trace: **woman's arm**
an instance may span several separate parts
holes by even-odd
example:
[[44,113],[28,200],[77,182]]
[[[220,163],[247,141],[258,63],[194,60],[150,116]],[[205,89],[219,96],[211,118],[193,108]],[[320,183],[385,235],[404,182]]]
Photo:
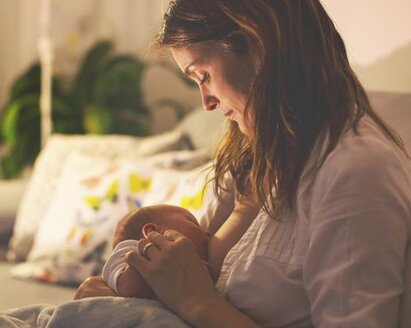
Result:
[[254,220],[260,209],[261,208],[255,200],[251,198],[246,198],[236,202],[232,213],[216,233],[210,239],[208,246],[208,256],[210,273],[214,281],[216,281],[219,275],[225,257],[228,252],[239,240],[244,234]]
[[[176,231],[168,230],[162,235],[156,232],[150,233],[145,241],[140,242],[140,252],[131,252],[126,255],[126,261],[139,271],[152,288],[159,299],[169,308],[183,319],[196,327],[224,327],[228,326],[239,327],[257,327],[251,320],[223,299],[216,291],[212,280],[207,269],[201,262],[194,245],[191,241]],[[157,247],[152,246],[146,249],[146,256],[141,255],[141,249],[149,242],[154,243]]]

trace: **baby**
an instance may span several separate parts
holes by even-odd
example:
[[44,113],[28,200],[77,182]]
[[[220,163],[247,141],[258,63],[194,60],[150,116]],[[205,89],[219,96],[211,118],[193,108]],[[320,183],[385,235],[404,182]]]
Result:
[[199,256],[202,261],[207,262],[208,253],[207,245],[210,235],[201,229],[196,219],[189,211],[177,206],[165,205],[156,205],[142,208],[134,211],[130,213],[119,222],[115,235],[114,245],[114,249],[112,254],[106,262],[102,272],[103,281],[120,296],[127,297],[148,298],[152,298],[154,295],[151,289],[137,270],[127,264],[125,260],[125,255],[131,251],[138,251],[138,240],[146,237],[151,231],[156,231],[162,234],[168,229],[176,230],[192,241],[196,247]]

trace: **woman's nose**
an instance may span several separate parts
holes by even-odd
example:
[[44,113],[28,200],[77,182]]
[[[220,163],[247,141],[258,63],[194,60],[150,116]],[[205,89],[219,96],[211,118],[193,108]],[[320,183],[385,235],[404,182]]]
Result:
[[218,98],[214,96],[209,94],[203,90],[200,90],[201,95],[202,105],[203,108],[208,111],[212,111],[216,109],[218,107],[219,103],[219,102]]

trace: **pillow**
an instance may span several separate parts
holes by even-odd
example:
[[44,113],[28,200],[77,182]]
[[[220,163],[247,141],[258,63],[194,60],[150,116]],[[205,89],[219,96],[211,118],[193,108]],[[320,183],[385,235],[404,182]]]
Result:
[[167,151],[189,149],[189,141],[181,131],[173,131],[156,136],[142,138],[126,136],[71,136],[55,135],[51,137],[45,148],[41,152],[34,165],[32,175],[21,202],[18,210],[13,233],[9,246],[7,258],[12,261],[20,261],[25,259],[32,246],[34,235],[43,217],[57,186],[57,182],[61,174],[61,170],[68,155],[75,152],[90,155],[97,159],[115,159],[120,158],[131,159]]
[[395,129],[402,139],[408,152],[411,153],[411,131],[410,127],[411,115],[411,93],[406,93],[376,92],[370,92],[368,93],[371,103],[385,121]]
[[17,278],[31,278],[49,282],[58,282],[68,284],[77,284],[90,275],[100,274],[102,267],[110,252],[117,222],[127,213],[137,207],[141,207],[145,196],[151,189],[153,176],[157,170],[168,165],[188,167],[190,163],[203,163],[211,157],[205,157],[204,152],[171,152],[149,157],[141,158],[137,161],[113,161],[98,159],[80,154],[72,154],[67,160],[65,165],[55,193],[35,236],[33,246],[28,256],[28,261],[13,267],[12,274]]
[[234,196],[231,176],[227,176],[224,181],[224,187],[228,190],[223,192],[221,199],[216,196],[212,183],[206,184],[211,175],[211,161],[201,166],[189,171],[178,171],[170,169],[156,171],[153,176],[151,189],[144,199],[143,206],[159,204],[166,204],[180,206],[190,211],[196,218],[203,229],[214,234],[234,209]]
[[99,270],[98,266],[102,263],[103,253],[114,231],[118,220],[134,207],[141,205],[141,198],[150,188],[153,165],[140,160],[138,166],[134,167],[127,163],[97,160],[90,157],[74,154],[68,158],[54,195],[35,236],[33,246],[28,256],[28,262],[14,268],[13,273],[16,277],[34,278],[47,281],[57,281],[67,283],[75,283]]
[[226,131],[226,121],[227,121],[219,111],[207,111],[202,108],[197,108],[184,118],[178,125],[176,129],[183,132],[189,139],[194,148],[209,148],[214,150]]

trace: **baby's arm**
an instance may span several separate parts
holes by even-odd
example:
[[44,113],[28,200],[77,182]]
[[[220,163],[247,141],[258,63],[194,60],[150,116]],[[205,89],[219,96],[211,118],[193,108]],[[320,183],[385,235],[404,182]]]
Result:
[[138,241],[134,240],[124,240],[117,245],[108,259],[105,264],[102,271],[102,276],[104,281],[109,287],[115,291],[117,295],[123,296],[118,289],[118,283],[120,279],[121,281],[121,288],[123,291],[125,287],[129,287],[127,283],[130,280],[125,280],[131,275],[128,272],[121,280],[120,277],[123,276],[126,271],[130,271],[128,264],[125,261],[125,255],[129,252],[138,249]]
[[74,297],[75,300],[90,297],[112,296],[116,296],[113,290],[106,285],[101,276],[92,276],[94,277],[89,277],[80,285],[75,294]]
[[117,289],[118,295],[125,297],[150,298],[153,298],[153,293],[143,278],[137,270],[130,266],[126,266],[128,267],[118,276],[117,283]]
[[152,295],[151,290],[146,283],[143,278],[137,270],[127,264],[125,260],[125,255],[129,252],[138,250],[138,240],[125,240],[117,244],[113,252],[103,267],[102,275],[103,279],[108,286],[115,291],[118,296],[129,297],[148,298]]

